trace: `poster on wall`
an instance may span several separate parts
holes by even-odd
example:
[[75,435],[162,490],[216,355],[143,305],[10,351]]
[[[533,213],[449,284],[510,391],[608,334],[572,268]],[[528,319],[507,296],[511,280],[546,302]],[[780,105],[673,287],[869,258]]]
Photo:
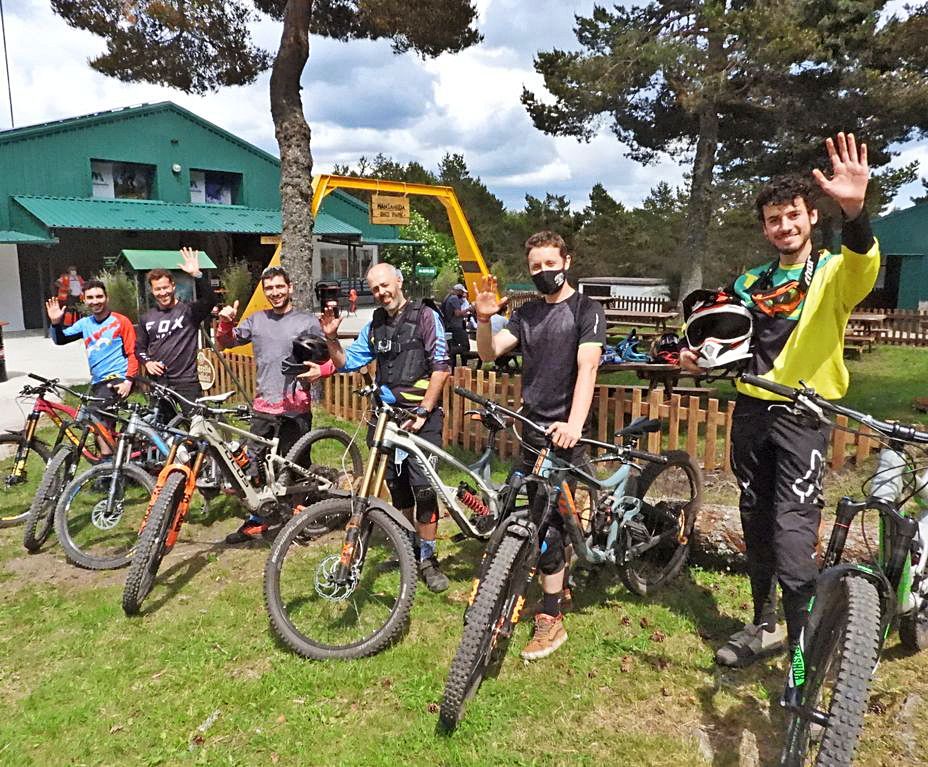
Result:
[[190,170],[190,203],[206,203],[206,183],[204,171]]
[[113,163],[101,161],[91,161],[92,191],[93,198],[102,199],[114,199]]
[[113,163],[113,181],[115,196],[120,199],[150,199],[153,180],[153,170],[147,166],[129,164]]
[[232,193],[231,184],[228,180],[220,178],[208,178],[205,185],[206,191],[206,202],[213,204],[232,205]]

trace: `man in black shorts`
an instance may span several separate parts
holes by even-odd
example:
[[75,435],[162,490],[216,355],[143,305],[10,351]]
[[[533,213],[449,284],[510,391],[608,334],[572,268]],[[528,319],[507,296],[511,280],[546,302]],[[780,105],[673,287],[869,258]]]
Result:
[[[321,323],[332,359],[338,369],[344,371],[356,370],[376,360],[376,380],[384,400],[410,411],[411,418],[403,427],[439,447],[442,441],[443,411],[439,406],[445,382],[450,373],[444,329],[438,312],[420,302],[408,300],[403,294],[401,273],[390,264],[380,263],[369,269],[367,280],[375,299],[380,306],[347,350],[343,349],[337,335],[340,319],[327,307]],[[391,455],[386,476],[393,505],[415,522],[419,540],[417,552],[420,576],[431,592],[441,592],[448,588],[448,578],[440,571],[435,552],[438,512],[437,498],[428,480],[414,459],[407,457],[399,462]]]
[[[154,269],[147,274],[147,281],[157,304],[140,318],[136,342],[136,355],[149,376],[189,400],[194,400],[202,394],[197,375],[198,332],[201,324],[210,314],[217,301],[209,280],[199,268],[199,251],[185,247],[180,252],[182,259],[179,268],[194,278],[199,298],[191,304],[176,298],[176,283],[170,271],[163,269]],[[166,423],[175,413],[170,402],[161,401],[159,405],[159,417]]]
[[[542,231],[531,236],[524,245],[531,279],[544,298],[527,303],[513,312],[507,326],[493,335],[490,318],[499,311],[496,279],[490,275],[484,278],[474,305],[478,322],[477,343],[481,359],[486,362],[512,352],[520,351],[523,358],[523,415],[545,426],[558,455],[577,465],[587,461],[587,449],[577,444],[587,426],[602,349],[606,341],[605,315],[599,303],[577,292],[565,279],[571,262],[564,240],[552,231]],[[553,653],[567,639],[561,608],[566,568],[566,544],[560,527],[552,525],[547,533],[539,566],[542,576],[543,599],[540,612],[536,613],[533,638],[521,653],[528,660],[540,659]],[[546,441],[537,433],[525,428],[523,438],[529,447],[540,449]],[[531,473],[536,454],[523,447],[520,469],[526,473]]]

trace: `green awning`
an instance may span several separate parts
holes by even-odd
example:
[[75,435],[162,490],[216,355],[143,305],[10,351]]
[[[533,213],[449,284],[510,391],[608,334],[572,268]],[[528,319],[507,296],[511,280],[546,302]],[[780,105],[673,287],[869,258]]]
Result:
[[[178,250],[157,250],[125,249],[120,252],[120,256],[125,258],[131,267],[139,272],[158,268],[167,269],[179,269],[182,259]],[[216,265],[204,251],[198,251],[200,267],[206,269],[216,269]]]
[[[260,234],[276,234],[281,232],[281,215],[279,210],[259,209],[234,205],[169,203],[155,200],[114,200],[18,195],[13,198],[17,204],[50,229],[79,229],[145,231],[214,232]],[[322,212],[316,219],[315,227],[317,234],[336,235],[357,238],[362,234],[359,229]]]
[[42,237],[12,230],[0,230],[0,244],[44,245],[54,245],[60,241],[56,238]]

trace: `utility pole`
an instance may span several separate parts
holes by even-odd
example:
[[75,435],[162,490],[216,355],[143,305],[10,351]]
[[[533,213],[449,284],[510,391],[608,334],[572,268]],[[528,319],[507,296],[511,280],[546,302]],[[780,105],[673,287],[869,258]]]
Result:
[[2,0],[0,0],[0,32],[2,35],[5,68],[8,90],[9,109],[10,113],[11,128],[15,128],[15,124],[14,120],[10,73],[7,42],[5,31],[5,23]]

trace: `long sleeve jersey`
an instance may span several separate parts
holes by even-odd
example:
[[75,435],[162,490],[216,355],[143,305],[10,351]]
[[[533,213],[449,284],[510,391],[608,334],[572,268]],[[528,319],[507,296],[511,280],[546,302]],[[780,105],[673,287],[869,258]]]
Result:
[[140,319],[135,352],[140,362],[159,361],[166,367],[162,378],[171,383],[193,383],[197,381],[196,362],[198,347],[197,335],[201,323],[209,316],[217,300],[207,276],[201,275],[196,281],[197,292],[200,298],[193,302],[178,301],[171,307],[166,309],[156,306],[145,313]]
[[[879,246],[872,233],[865,211],[854,220],[844,223],[840,253],[822,252],[807,293],[802,302],[790,315],[770,317],[752,308],[755,350],[746,372],[787,386],[800,387],[802,381],[826,399],[840,399],[847,391],[849,377],[843,356],[845,328],[852,310],[873,288],[880,266]],[[769,267],[763,265],[746,271],[734,281],[734,290],[748,308],[752,309],[751,288]],[[804,263],[793,267],[777,269],[772,276],[772,288],[798,278]],[[782,398],[767,391],[738,381],[738,392],[760,399],[777,401]]]
[[92,315],[83,317],[69,327],[52,324],[52,337],[55,344],[60,345],[83,339],[88,359],[92,385],[107,380],[123,380],[128,376],[135,376],[138,371],[138,361],[135,355],[136,332],[130,320],[123,315],[111,311],[103,320],[99,321]]
[[[295,310],[279,315],[269,309],[256,312],[242,320],[237,327],[228,322],[220,322],[217,329],[217,341],[224,349],[252,342],[257,371],[256,394],[253,405],[255,411],[274,415],[306,413],[312,405],[309,394],[293,375],[284,376],[281,369],[281,362],[292,353],[292,341],[301,333],[322,336],[321,327],[317,318],[311,313]],[[323,378],[332,375],[335,371],[334,364],[329,361],[321,365]]]

